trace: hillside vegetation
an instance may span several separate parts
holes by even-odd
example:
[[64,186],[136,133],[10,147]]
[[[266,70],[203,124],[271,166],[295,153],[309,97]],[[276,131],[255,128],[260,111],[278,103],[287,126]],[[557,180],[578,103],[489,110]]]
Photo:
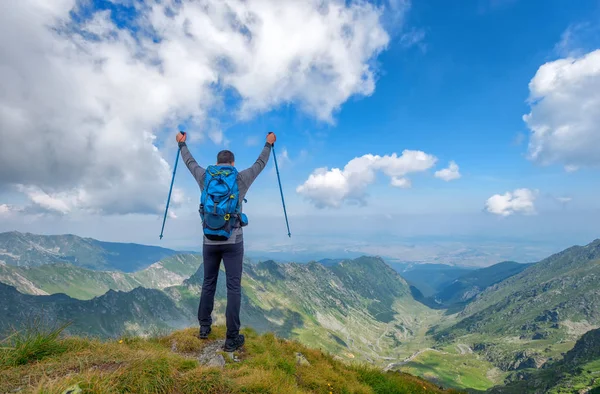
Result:
[[520,273],[490,287],[479,295],[461,312],[456,315],[458,322],[445,327],[440,326],[430,331],[441,345],[458,341],[467,344],[503,371],[510,371],[541,367],[546,362],[555,359],[571,348],[579,337],[586,332],[600,326],[600,292],[597,287],[600,282],[600,239],[587,245],[572,247],[530,266]]
[[130,291],[138,287],[153,289],[160,289],[181,284],[186,279],[196,272],[202,261],[202,256],[191,254],[178,254],[163,259],[142,270],[132,273],[127,273],[116,271],[96,271],[76,266],[69,263],[57,263],[27,266],[13,266],[0,262],[0,282],[11,285],[24,294],[45,295],[62,293],[77,299],[87,300],[104,294],[109,290]]
[[247,340],[245,347],[234,354],[221,353],[214,345],[217,338],[224,337],[224,328],[216,327],[208,341],[201,341],[196,336],[197,330],[191,328],[162,337],[143,338],[133,337],[104,342],[76,337],[58,338],[59,330],[52,333],[19,333],[4,340],[5,347],[0,350],[0,392],[60,394],[70,389],[72,393],[201,393],[205,394],[266,393],[355,393],[398,394],[451,393],[456,391],[445,391],[419,378],[397,372],[385,373],[365,366],[345,364],[317,350],[311,350],[297,343],[283,340],[272,334],[258,335],[250,330],[244,330]]
[[[516,388],[514,392],[536,392],[539,388],[579,387],[596,385],[599,356],[594,356],[584,363],[560,362],[584,334],[600,326],[600,239],[585,246],[575,246],[532,265],[524,265],[508,262],[464,273],[443,288],[444,303],[435,302],[422,294],[379,257],[363,257],[351,260],[338,259],[304,264],[264,261],[256,264],[245,262],[242,289],[241,322],[259,333],[269,333],[333,355],[344,362],[364,362],[376,368],[420,376],[445,387],[474,390],[499,390]],[[6,245],[0,248],[0,283],[0,304],[0,337],[14,328],[20,329],[36,321],[54,325],[70,322],[64,333],[75,336],[91,335],[102,340],[114,340],[122,336],[156,337],[197,324],[196,317],[203,276],[200,256],[184,254],[170,256],[133,273],[87,269],[66,261],[16,265],[35,255],[43,259],[50,249],[52,256],[85,255],[93,240],[64,237],[21,236],[17,233],[18,244],[9,250]],[[217,285],[215,308],[216,325],[223,324],[226,301],[225,273],[221,272]],[[535,386],[523,386],[523,379],[538,382]],[[113,250],[127,250],[128,246],[112,245]],[[430,266],[427,275],[435,277]],[[67,244],[53,245],[68,240]],[[558,375],[558,380],[547,380]]]
[[540,394],[579,393],[600,393],[600,328],[588,332],[580,338],[572,349],[567,352],[563,358],[555,362],[548,362],[541,370],[529,369],[513,374],[509,377],[509,383],[505,386],[492,388],[489,393],[496,394],[518,394],[525,393]]
[[39,235],[14,231],[0,233],[0,261],[12,266],[27,267],[58,263],[67,263],[84,268],[94,270],[133,272],[147,268],[154,263],[163,259],[181,253],[176,251],[159,247],[127,243],[120,243],[104,242],[89,238],[84,238],[69,234],[65,235]]

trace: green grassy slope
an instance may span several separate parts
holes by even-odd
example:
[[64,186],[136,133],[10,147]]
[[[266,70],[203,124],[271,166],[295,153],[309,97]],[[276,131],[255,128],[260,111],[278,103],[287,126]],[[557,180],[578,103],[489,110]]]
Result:
[[224,329],[217,326],[208,341],[198,340],[195,329],[176,332],[168,336],[145,339],[133,337],[106,342],[71,337],[62,339],[46,335],[7,340],[8,349],[0,350],[0,392],[60,394],[69,389],[86,393],[189,393],[218,394],[257,393],[297,393],[424,394],[449,393],[422,379],[396,372],[386,373],[367,367],[345,364],[316,350],[308,349],[296,342],[284,341],[271,334],[259,336],[254,331],[244,330],[247,341],[234,360],[225,354],[223,367],[211,367],[198,361],[217,337],[223,337]]
[[67,331],[72,334],[89,335],[105,338],[131,333],[138,335],[148,335],[155,332],[171,330],[175,327],[184,327],[193,324],[195,320],[193,316],[178,308],[172,299],[160,290],[137,288],[129,292],[119,292],[111,290],[99,297],[89,300],[79,300],[60,294],[45,296],[38,296],[21,294],[12,287],[0,283],[0,295],[2,314],[0,321],[0,334],[15,329],[20,329],[36,322],[47,324],[60,324],[73,322]]
[[[394,359],[407,357],[425,342],[424,333],[441,312],[431,310],[414,300],[405,281],[379,258],[362,258],[342,262],[329,268],[315,262],[307,264],[280,264],[270,261],[245,266],[242,297],[242,321],[261,332],[272,331],[286,338],[296,338],[309,346],[321,348],[349,359],[360,359],[383,365]],[[191,313],[196,313],[202,277],[198,272],[182,285],[165,290],[168,294]],[[221,319],[225,306],[226,291],[223,271],[217,284],[216,301],[217,319]]]
[[200,255],[182,254],[165,258],[145,269],[131,274],[127,273],[111,271],[97,271],[79,267],[66,263],[57,263],[26,267],[11,266],[4,264],[0,264],[0,282],[13,286],[22,293],[29,294],[50,294],[63,293],[75,298],[85,300],[104,294],[109,290],[130,291],[137,287],[159,289],[180,284],[197,270],[203,260]]
[[549,363],[539,370],[527,369],[517,373],[513,373],[510,377],[511,382],[505,386],[495,387],[489,391],[494,394],[510,394],[533,393],[538,394],[578,393],[582,392],[589,393],[592,389],[600,390],[600,328],[588,332],[579,339],[573,348],[566,353],[563,359]]
[[495,372],[493,365],[484,359],[474,354],[459,354],[454,352],[450,353],[445,351],[427,350],[415,357],[405,364],[394,369],[396,370],[422,377],[446,387],[451,387],[459,389],[465,389],[486,390],[501,382],[499,379],[503,376],[499,371]]
[[575,328],[579,324],[600,325],[600,294],[597,290],[600,279],[600,240],[596,240],[588,245],[569,248],[527,268],[523,272],[487,289],[471,303],[457,317],[461,320],[452,327],[439,331],[436,335],[438,339],[454,338],[467,334],[478,334],[512,336],[534,339],[541,339],[552,336],[575,339],[581,333]]

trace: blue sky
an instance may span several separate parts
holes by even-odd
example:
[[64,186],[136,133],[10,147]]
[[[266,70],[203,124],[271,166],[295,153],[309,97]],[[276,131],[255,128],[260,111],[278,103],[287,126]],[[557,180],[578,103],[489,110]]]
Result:
[[[314,4],[283,1],[268,7],[260,2],[210,2],[212,11],[203,13],[188,1],[151,2],[94,0],[88,4],[65,0],[45,8],[33,2],[12,5],[4,20],[17,39],[0,41],[0,54],[9,60],[0,79],[9,89],[0,96],[0,129],[4,129],[0,182],[0,229],[39,232],[74,232],[101,238],[156,244],[176,150],[174,136],[178,123],[187,126],[190,150],[201,164],[211,164],[220,148],[233,150],[240,168],[253,164],[269,130],[278,134],[276,148],[293,237],[287,240],[273,160],[249,192],[244,210],[257,225],[246,228],[249,248],[262,251],[318,249],[324,242],[338,245],[324,255],[347,250],[353,242],[381,245],[431,237],[471,239],[470,246],[481,246],[480,238],[547,244],[542,254],[573,243],[586,243],[597,237],[591,218],[600,219],[598,192],[600,85],[600,3],[596,0],[535,2],[522,0],[409,1],[377,1],[372,8],[356,1],[327,1],[327,7],[340,13],[320,14]],[[199,189],[180,162],[164,246],[191,247],[200,243],[197,209]],[[223,4],[245,24],[248,30],[232,28]],[[453,162],[459,167],[445,181],[434,174]],[[23,132],[32,142],[18,154]],[[259,24],[243,19],[253,12]],[[289,15],[305,15],[300,23]],[[265,237],[278,247],[265,246]],[[351,172],[343,168],[354,159]]]
[[[429,176],[415,176],[412,191],[391,190],[383,179],[368,189],[370,194],[382,194],[382,198],[417,205],[419,210],[449,212],[479,211],[489,196],[522,187],[538,189],[544,194],[555,196],[579,196],[572,203],[580,209],[596,209],[600,207],[592,196],[598,191],[597,169],[582,169],[575,173],[567,173],[560,164],[542,166],[526,159],[529,131],[521,116],[529,112],[528,84],[540,66],[559,57],[555,49],[565,31],[572,25],[598,20],[600,13],[597,1],[583,1],[565,6],[565,1],[550,1],[543,7],[528,1],[505,1],[486,6],[484,1],[468,1],[457,3],[439,2],[414,2],[407,18],[409,26],[426,32],[422,42],[408,49],[401,45],[401,36],[393,37],[389,47],[377,59],[380,74],[374,95],[349,99],[335,116],[335,125],[318,122],[288,106],[259,116],[253,121],[233,126],[227,132],[233,150],[249,164],[260,148],[244,146],[247,136],[262,138],[261,130],[275,130],[281,139],[277,146],[286,149],[294,163],[282,172],[288,198],[293,201],[301,199],[293,191],[317,167],[342,167],[353,158],[368,153],[384,155],[408,149],[421,150],[439,157],[438,169],[454,159],[461,167],[462,178],[447,184]],[[198,148],[198,154],[210,157],[220,147],[209,144]],[[422,207],[418,200],[424,199],[441,203],[439,207]],[[600,41],[591,39],[586,49],[596,48]],[[264,188],[273,185],[272,179],[264,177]],[[301,212],[306,207],[298,201],[294,208]],[[400,212],[413,211],[410,206],[398,207]]]

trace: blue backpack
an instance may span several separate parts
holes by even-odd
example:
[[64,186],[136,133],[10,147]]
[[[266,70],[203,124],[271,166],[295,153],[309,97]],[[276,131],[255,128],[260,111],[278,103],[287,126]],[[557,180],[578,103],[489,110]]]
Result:
[[204,186],[201,196],[200,210],[199,210],[203,225],[203,232],[208,239],[216,241],[223,241],[229,239],[234,228],[246,226],[248,222],[246,217],[241,211],[241,205],[239,199],[239,190],[237,180],[238,171],[234,167],[228,166],[210,165],[206,170],[204,182]]

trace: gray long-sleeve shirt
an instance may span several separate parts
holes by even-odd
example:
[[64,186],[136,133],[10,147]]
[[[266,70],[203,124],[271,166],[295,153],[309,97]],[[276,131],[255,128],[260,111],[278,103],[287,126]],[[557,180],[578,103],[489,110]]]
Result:
[[[237,177],[239,192],[240,210],[243,203],[244,198],[251,185],[267,164],[271,151],[272,145],[266,142],[264,147],[255,163],[251,167],[239,172]],[[201,191],[204,187],[204,180],[206,169],[200,166],[193,157],[189,151],[185,142],[179,143],[182,159],[197,182]],[[230,239],[223,241],[216,241],[210,240],[204,236],[204,244],[231,244],[243,241],[243,231],[241,227],[237,227],[233,229]]]

